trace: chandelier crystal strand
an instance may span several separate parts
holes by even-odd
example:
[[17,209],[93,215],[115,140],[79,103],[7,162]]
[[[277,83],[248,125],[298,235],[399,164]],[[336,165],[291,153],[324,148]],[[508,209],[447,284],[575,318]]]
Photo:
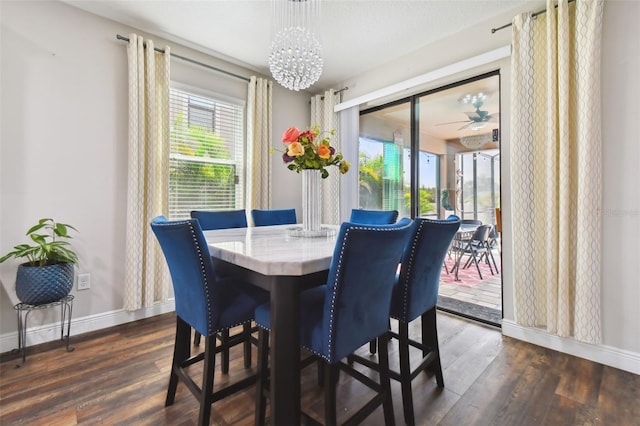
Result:
[[316,34],[320,18],[320,0],[272,0],[273,12],[274,33],[269,60],[270,71],[277,82],[288,89],[298,91],[309,87],[319,79],[323,69],[322,47]]

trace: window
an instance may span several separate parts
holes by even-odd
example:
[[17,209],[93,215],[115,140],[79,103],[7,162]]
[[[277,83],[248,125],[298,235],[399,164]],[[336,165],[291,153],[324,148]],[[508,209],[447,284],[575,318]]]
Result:
[[361,113],[360,118],[359,159],[359,207],[365,209],[398,210],[400,217],[414,217],[411,213],[411,170],[410,159],[411,135],[403,124],[410,121],[411,106],[409,102],[402,101]]
[[193,90],[179,88],[172,86],[170,92],[170,145],[169,168],[169,217],[174,220],[190,217],[190,210],[227,210],[243,208],[244,203],[243,180],[244,148],[244,107],[241,102],[223,101],[199,94],[193,93]]
[[[359,141],[359,208],[367,209],[398,210],[401,216],[409,216],[411,210],[410,151],[409,147],[403,147],[397,136],[394,141],[384,141],[360,136]],[[437,218],[437,209],[436,194],[438,190],[439,156],[425,151],[419,151],[419,216]]]

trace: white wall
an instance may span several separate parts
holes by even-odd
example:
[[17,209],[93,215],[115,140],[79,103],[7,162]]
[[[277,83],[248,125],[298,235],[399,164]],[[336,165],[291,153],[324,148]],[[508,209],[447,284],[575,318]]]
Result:
[[[127,143],[127,72],[126,43],[116,40],[116,34],[127,35],[138,31],[58,2],[1,2],[0,6],[2,23],[1,44],[1,73],[0,206],[0,253],[5,254],[16,244],[24,242],[25,231],[41,217],[50,217],[74,225],[79,231],[72,244],[79,254],[78,273],[91,273],[91,290],[71,292],[75,295],[73,318],[98,323],[108,317],[125,322],[154,312],[122,313],[124,269]],[[273,99],[273,141],[278,143],[284,129],[292,125],[306,127],[309,121],[309,94],[288,91],[275,84]],[[211,91],[246,99],[246,82],[221,75],[176,59],[172,61],[172,78],[186,83],[199,85]],[[17,261],[8,261],[0,265],[0,353],[17,346],[14,284]],[[299,192],[282,190],[289,186],[299,187],[299,176],[281,167],[279,154],[274,157],[274,207],[300,206]],[[169,42],[174,52],[247,77],[256,73]],[[30,316],[29,325],[55,323],[58,313],[51,310]],[[156,47],[164,46],[165,42],[153,36]],[[83,331],[81,327],[72,327],[72,334]]]
[[[637,268],[640,258],[636,247],[640,237],[640,191],[637,184],[640,180],[638,130],[640,83],[640,30],[637,19],[640,15],[640,2],[609,2],[605,2],[602,47],[602,98],[593,100],[602,103],[604,181],[604,199],[603,212],[603,237],[600,244],[603,254],[602,305],[603,344],[599,346],[584,345],[565,340],[559,341],[552,336],[515,329],[513,305],[513,283],[510,206],[509,139],[510,84],[509,59],[474,69],[416,88],[415,92],[437,87],[479,74],[489,69],[500,69],[501,75],[502,206],[504,239],[503,254],[504,317],[510,335],[581,356],[636,372],[640,371],[640,322],[637,318],[637,307],[640,302],[640,288]],[[510,44],[511,30],[507,29],[491,34],[489,29],[511,21],[511,16],[508,15],[480,24],[469,30],[433,44],[382,67],[343,81],[350,89],[345,94],[345,101],[499,47]],[[395,97],[400,98],[411,94],[406,91]]]

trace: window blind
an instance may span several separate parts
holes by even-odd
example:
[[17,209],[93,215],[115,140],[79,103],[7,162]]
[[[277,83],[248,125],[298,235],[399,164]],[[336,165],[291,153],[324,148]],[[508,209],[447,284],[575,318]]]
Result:
[[243,208],[244,154],[244,107],[239,105],[190,92],[180,88],[170,87],[170,106],[169,207],[170,220],[189,218],[191,210],[227,210]]

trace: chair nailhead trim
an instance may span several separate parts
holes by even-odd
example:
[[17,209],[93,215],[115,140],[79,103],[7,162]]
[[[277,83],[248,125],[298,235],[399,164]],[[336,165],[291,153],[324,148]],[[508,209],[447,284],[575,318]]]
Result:
[[210,334],[213,327],[213,321],[212,308],[210,304],[210,298],[209,289],[206,272],[205,265],[202,254],[202,250],[198,242],[192,222],[188,221],[189,227],[190,228],[200,262],[201,274],[203,281],[204,288],[205,292],[205,296],[207,301],[207,318],[208,326],[207,328]]
[[414,265],[415,261],[416,247],[418,242],[421,238],[425,221],[421,221],[415,238],[413,239],[409,258],[407,263],[406,274],[401,268],[400,277],[404,279],[401,284],[403,288],[403,315],[405,319],[408,314],[408,298],[410,278]]

